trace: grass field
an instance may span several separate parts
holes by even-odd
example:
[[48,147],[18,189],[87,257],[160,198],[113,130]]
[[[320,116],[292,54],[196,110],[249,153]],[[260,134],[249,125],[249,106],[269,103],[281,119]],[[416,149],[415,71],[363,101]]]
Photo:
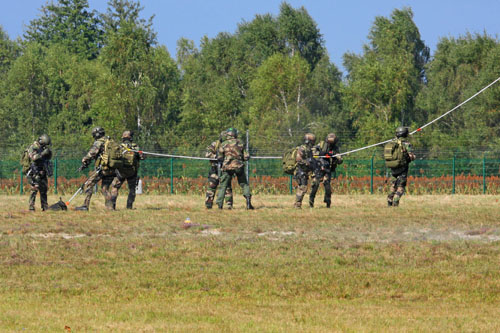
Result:
[[[334,207],[326,210],[318,199],[317,208],[297,210],[291,209],[293,196],[258,196],[254,198],[255,211],[243,210],[243,197],[236,197],[236,207],[233,211],[205,210],[202,196],[138,196],[136,210],[124,210],[124,197],[119,197],[119,211],[106,212],[101,195],[94,198],[90,212],[27,212],[27,196],[0,196],[0,331],[67,331],[184,332],[257,331],[261,332],[400,331],[471,332],[500,331],[500,196],[405,196],[399,209],[387,209],[384,196],[334,196]],[[186,217],[190,217],[192,224],[189,228],[183,224]]]

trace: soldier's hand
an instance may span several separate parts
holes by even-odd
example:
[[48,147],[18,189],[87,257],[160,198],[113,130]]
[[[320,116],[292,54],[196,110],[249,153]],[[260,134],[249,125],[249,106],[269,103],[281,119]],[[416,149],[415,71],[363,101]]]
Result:
[[78,172],[82,172],[87,166],[83,164],[77,169]]
[[51,152],[49,148],[47,147],[45,147],[43,151],[41,153],[41,157],[45,158],[46,157],[50,156],[51,154]]

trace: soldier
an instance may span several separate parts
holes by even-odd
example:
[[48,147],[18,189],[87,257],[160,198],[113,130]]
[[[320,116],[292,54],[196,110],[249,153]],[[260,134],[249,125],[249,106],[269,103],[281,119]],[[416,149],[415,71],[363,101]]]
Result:
[[[206,194],[205,205],[207,209],[211,209],[213,205],[214,200],[217,187],[220,181],[219,176],[220,178],[221,164],[217,161],[210,161],[210,166],[208,180],[208,186]],[[219,139],[211,143],[207,148],[205,156],[212,159],[217,159],[218,155],[218,150],[226,135],[226,131],[222,131],[220,135]],[[225,198],[227,206],[227,209],[232,209],[233,202],[232,187],[231,182],[229,182],[225,192]]]
[[324,200],[328,209],[331,205],[331,197],[332,193],[331,186],[331,178],[332,172],[335,172],[336,167],[343,162],[342,158],[340,156],[336,156],[339,152],[337,145],[338,139],[334,133],[329,133],[324,141],[320,141],[319,145],[313,147],[313,154],[317,159],[316,167],[314,171],[314,175],[312,181],[311,192],[309,198],[309,203],[310,207],[314,207],[314,202],[317,191],[319,189],[320,183],[323,183],[325,191]]
[[397,207],[401,198],[405,192],[405,186],[406,188],[409,165],[416,157],[414,153],[412,153],[412,146],[407,140],[409,132],[407,127],[398,127],[396,130],[396,137],[393,142],[397,143],[396,149],[401,149],[402,154],[401,155],[399,166],[390,168],[392,173],[393,181],[392,181],[389,194],[387,198],[388,206]]
[[244,170],[244,161],[248,161],[249,155],[245,149],[243,144],[237,137],[237,130],[233,128],[229,128],[226,132],[226,140],[221,143],[218,152],[218,160],[222,165],[221,186],[218,193],[216,202],[219,209],[223,209],[223,202],[227,187],[231,181],[233,176],[237,177],[239,185],[243,190],[243,195],[246,199],[246,209],[254,209],[251,203],[251,194],[247,179]]
[[[116,176],[111,184],[111,198],[113,209],[115,209],[119,190],[125,181],[126,179],[129,191],[126,208],[132,210],[136,195],[136,189],[139,179],[138,175],[139,165],[139,161],[145,159],[143,152],[137,152],[140,150],[138,145],[133,142],[133,132],[128,130],[123,132],[121,145],[124,149],[124,166],[120,169],[116,169]],[[132,149],[136,152],[130,151]]]
[[88,211],[92,195],[93,187],[102,179],[101,191],[105,198],[105,204],[107,209],[113,209],[113,204],[111,199],[110,186],[115,176],[115,169],[112,169],[107,166],[101,164],[106,142],[110,138],[105,136],[105,130],[101,127],[95,127],[91,133],[95,141],[94,143],[86,155],[82,159],[82,164],[78,169],[79,172],[88,167],[92,160],[95,160],[95,168],[96,172],[90,176],[83,189],[83,190],[86,195],[83,206],[76,207],[75,210]]
[[294,177],[298,184],[295,202],[294,207],[300,209],[302,204],[303,197],[307,192],[308,179],[311,171],[314,170],[314,166],[316,163],[313,158],[312,149],[315,143],[316,136],[311,133],[307,133],[304,137],[304,144],[298,147],[296,158],[297,166]]
[[52,171],[50,161],[52,153],[49,147],[51,144],[51,139],[47,134],[43,134],[27,149],[30,165],[27,175],[27,179],[31,187],[31,193],[29,201],[29,211],[35,211],[35,201],[37,192],[40,192],[41,209],[44,211],[48,209],[47,195],[48,185],[48,176],[52,176]]

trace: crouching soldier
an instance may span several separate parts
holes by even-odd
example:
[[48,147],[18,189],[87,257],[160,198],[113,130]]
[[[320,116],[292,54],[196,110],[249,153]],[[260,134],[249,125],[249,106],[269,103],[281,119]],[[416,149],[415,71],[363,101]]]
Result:
[[409,132],[407,127],[398,127],[396,130],[396,138],[384,146],[384,158],[386,162],[386,166],[391,169],[392,178],[393,178],[387,200],[389,206],[398,207],[400,199],[404,194],[407,183],[408,172],[410,163],[415,160],[416,156],[412,151],[412,147],[407,138],[408,138]]
[[144,154],[141,153],[138,145],[133,142],[133,131],[124,131],[122,135],[122,141],[121,146],[123,149],[124,162],[123,167],[116,170],[116,175],[111,185],[111,197],[113,209],[115,209],[119,190],[125,181],[127,181],[129,191],[126,206],[127,209],[132,209],[136,194],[136,187],[139,180],[138,173],[140,160],[145,160]]
[[31,187],[31,192],[29,202],[29,211],[35,211],[35,202],[37,193],[39,192],[42,212],[43,211],[47,210],[48,206],[47,198],[48,182],[48,177],[53,175],[50,161],[52,157],[52,153],[49,147],[51,144],[51,138],[46,134],[42,134],[27,150],[23,158],[22,163],[23,165],[27,163],[28,167],[26,173],[28,181]]

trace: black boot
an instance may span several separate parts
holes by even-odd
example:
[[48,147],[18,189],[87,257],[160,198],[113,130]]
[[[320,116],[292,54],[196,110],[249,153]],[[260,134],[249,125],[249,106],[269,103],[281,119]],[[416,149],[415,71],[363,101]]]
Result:
[[87,206],[83,205],[84,206],[79,206],[74,208],[74,210],[79,211],[87,211],[89,210]]
[[388,207],[392,207],[393,206],[393,202],[391,201],[386,202],[388,203]]
[[313,208],[314,206],[314,201],[309,200],[309,204],[310,208]]
[[331,202],[326,202],[326,207],[329,208],[331,207]]
[[218,208],[222,210],[223,208],[223,203],[219,203],[217,204]]
[[253,210],[254,208],[251,203],[251,196],[247,196],[249,197],[246,197],[246,209],[249,210]]

